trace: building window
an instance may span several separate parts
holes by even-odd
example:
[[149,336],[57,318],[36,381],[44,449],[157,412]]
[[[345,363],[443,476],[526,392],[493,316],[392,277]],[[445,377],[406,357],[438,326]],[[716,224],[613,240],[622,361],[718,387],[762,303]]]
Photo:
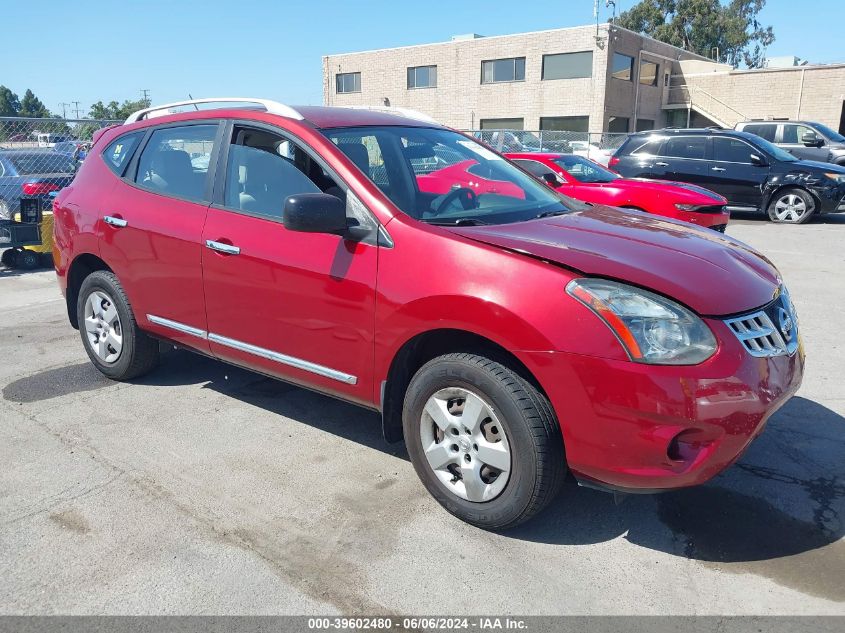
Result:
[[646,131],[655,129],[655,120],[647,119],[637,119],[636,128],[636,132]]
[[547,131],[588,132],[589,122],[589,116],[560,116],[556,117],[540,117],[540,130]]
[[656,86],[658,81],[659,69],[659,65],[653,62],[641,60],[640,64],[639,79],[640,84],[645,85]]
[[615,78],[627,81],[632,81],[634,57],[619,53],[614,53],[612,60],[612,76]]
[[629,133],[629,124],[630,120],[626,117],[617,117],[611,116],[609,120],[608,127],[608,133]]
[[361,92],[361,72],[354,72],[352,73],[340,73],[336,74],[336,93],[354,93]]
[[512,130],[524,130],[524,120],[521,118],[492,118],[488,119],[480,119],[480,126],[481,130],[501,130],[505,129]]
[[592,51],[579,52],[558,54],[544,55],[542,65],[542,79],[547,80],[580,78],[588,78],[592,76],[592,71],[593,55]]
[[502,82],[525,81],[525,57],[519,57],[485,61],[482,62],[482,73],[481,84]]
[[429,88],[433,88],[437,87],[437,65],[427,66],[407,67],[407,89]]

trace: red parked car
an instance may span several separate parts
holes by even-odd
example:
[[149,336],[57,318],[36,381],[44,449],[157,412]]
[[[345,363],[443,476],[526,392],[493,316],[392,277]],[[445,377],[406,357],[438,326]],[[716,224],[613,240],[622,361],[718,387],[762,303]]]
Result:
[[[555,192],[478,142],[433,123],[383,112],[323,107],[295,108],[267,101],[170,114],[175,104],[139,111],[124,124],[102,132],[74,180],[55,200],[55,263],[71,324],[78,329],[91,362],[112,380],[131,380],[156,367],[158,339],[380,411],[387,440],[402,440],[425,487],[450,513],[486,529],[504,529],[526,520],[552,501],[569,469],[582,484],[615,489],[658,490],[703,483],[733,462],[801,383],[804,360],[794,309],[779,273],[769,261],[744,244],[708,230],[598,205],[590,207]],[[495,192],[462,186],[432,193],[418,185],[427,173],[464,160],[478,165],[484,178],[509,185]]]
[[699,186],[684,183],[638,179],[626,179],[588,159],[569,154],[549,153],[507,153],[506,156],[559,191],[582,201],[639,210],[688,222],[724,232],[730,217],[726,199],[720,195]]

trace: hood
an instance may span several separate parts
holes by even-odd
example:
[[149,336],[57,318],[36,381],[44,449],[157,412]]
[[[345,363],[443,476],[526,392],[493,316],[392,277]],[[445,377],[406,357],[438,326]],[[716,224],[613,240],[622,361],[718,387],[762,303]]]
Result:
[[551,261],[585,274],[611,278],[650,289],[681,302],[701,315],[710,316],[741,313],[768,303],[773,299],[781,282],[778,271],[767,259],[748,246],[714,231],[641,213],[631,212],[604,206],[597,206],[555,217],[501,225],[449,228],[449,230],[471,239]]
[[796,168],[801,168],[810,169],[815,171],[832,172],[845,174],[845,167],[828,162],[824,162],[808,160],[800,160],[792,162],[783,163],[792,170]]
[[703,187],[692,184],[674,181],[631,178],[622,178],[606,184],[613,185],[624,185],[626,189],[642,189],[652,191],[659,189],[667,192],[672,192],[679,195],[692,194],[704,197],[713,202],[711,204],[723,205],[728,202],[723,196]]

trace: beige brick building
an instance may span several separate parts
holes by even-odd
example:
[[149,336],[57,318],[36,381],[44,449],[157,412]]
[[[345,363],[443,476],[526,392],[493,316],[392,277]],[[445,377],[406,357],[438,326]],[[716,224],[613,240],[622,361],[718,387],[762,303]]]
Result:
[[326,105],[389,105],[417,109],[445,124],[459,129],[504,128],[590,132],[626,132],[668,125],[711,124],[730,126],[745,118],[809,118],[839,129],[845,90],[845,66],[794,67],[756,71],[735,71],[705,58],[610,24],[602,24],[493,37],[457,36],[447,42],[324,56],[323,61],[323,97]]

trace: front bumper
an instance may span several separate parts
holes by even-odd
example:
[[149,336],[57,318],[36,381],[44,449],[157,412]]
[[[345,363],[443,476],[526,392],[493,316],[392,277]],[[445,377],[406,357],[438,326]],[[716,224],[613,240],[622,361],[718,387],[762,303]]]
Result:
[[811,188],[819,203],[819,213],[823,214],[828,213],[845,212],[845,184],[835,185]]
[[797,391],[802,380],[804,363],[803,345],[792,355],[763,358],[750,356],[722,321],[707,320],[721,344],[714,357],[697,366],[656,366],[564,353],[527,353],[524,359],[549,395],[562,427],[568,465],[578,479],[589,484],[616,489],[645,492],[702,484],[734,462],[761,431],[769,417]]

